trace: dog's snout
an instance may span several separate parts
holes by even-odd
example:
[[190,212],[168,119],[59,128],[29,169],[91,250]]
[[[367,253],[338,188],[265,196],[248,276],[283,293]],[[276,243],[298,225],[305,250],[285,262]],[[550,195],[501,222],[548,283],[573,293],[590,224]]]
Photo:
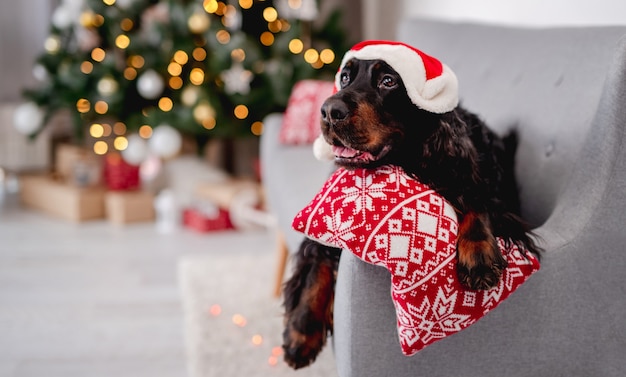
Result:
[[329,98],[329,99],[325,101],[321,109],[322,117],[323,121],[330,123],[332,123],[343,120],[347,118],[349,113],[349,110],[346,104],[341,100],[333,98]]

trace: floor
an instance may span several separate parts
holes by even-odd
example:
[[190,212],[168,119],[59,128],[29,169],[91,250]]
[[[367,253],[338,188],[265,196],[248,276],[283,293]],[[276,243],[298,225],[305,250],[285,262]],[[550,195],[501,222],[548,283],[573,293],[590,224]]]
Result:
[[176,274],[177,262],[182,255],[228,252],[249,248],[272,249],[273,237],[264,231],[224,232],[207,235],[181,229],[172,234],[158,234],[151,223],[118,227],[103,221],[74,224],[21,208],[13,196],[0,197],[0,377],[24,377],[37,376],[56,377],[127,376],[174,377],[186,375],[181,303]]

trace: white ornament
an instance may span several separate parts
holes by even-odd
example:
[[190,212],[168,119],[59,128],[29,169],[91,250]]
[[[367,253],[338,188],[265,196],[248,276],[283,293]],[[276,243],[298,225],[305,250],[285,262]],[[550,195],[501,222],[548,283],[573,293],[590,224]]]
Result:
[[113,77],[109,76],[106,76],[99,80],[97,85],[97,89],[100,94],[104,96],[110,96],[114,94],[118,91],[119,85],[117,81]]
[[13,117],[13,123],[15,128],[21,133],[27,135],[32,134],[41,128],[43,124],[44,113],[34,102],[27,102],[17,107],[14,112]]
[[137,81],[137,89],[140,95],[147,99],[155,99],[159,97],[163,91],[164,87],[164,83],[163,79],[156,71],[152,70],[148,70],[142,74]]
[[71,26],[73,22],[72,13],[71,9],[64,5],[59,5],[53,13],[51,21],[54,26],[59,29],[66,29]]
[[38,81],[43,82],[48,80],[50,76],[48,71],[47,70],[44,66],[40,64],[36,64],[33,68],[32,74]]
[[133,134],[127,137],[128,144],[126,149],[121,152],[123,159],[128,163],[132,165],[139,165],[145,161],[148,156],[149,149],[146,140],[137,135],[138,134]]
[[222,80],[224,81],[226,93],[230,95],[237,93],[244,95],[249,94],[250,90],[250,84],[253,78],[252,72],[243,68],[242,64],[238,63],[235,64],[229,69],[225,71],[221,74]]
[[180,150],[182,146],[182,136],[178,131],[169,125],[164,124],[155,128],[149,141],[149,146],[151,151],[158,156],[164,158],[170,158],[176,155]]

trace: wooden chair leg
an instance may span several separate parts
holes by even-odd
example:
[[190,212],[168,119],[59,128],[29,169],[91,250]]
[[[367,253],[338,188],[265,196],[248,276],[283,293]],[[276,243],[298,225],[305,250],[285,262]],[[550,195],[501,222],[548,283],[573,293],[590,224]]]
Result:
[[277,267],[275,279],[275,284],[273,293],[275,297],[280,297],[282,291],[283,279],[286,267],[288,257],[289,253],[283,234],[280,232],[278,232],[277,239]]

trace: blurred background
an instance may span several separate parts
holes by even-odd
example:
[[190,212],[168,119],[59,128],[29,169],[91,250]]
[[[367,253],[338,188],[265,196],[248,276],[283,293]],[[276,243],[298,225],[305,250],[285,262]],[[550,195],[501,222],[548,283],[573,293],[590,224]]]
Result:
[[[143,376],[292,375],[281,362],[279,293],[285,262],[271,212],[264,206],[263,175],[259,165],[259,143],[268,115],[321,100],[332,90],[331,82],[345,50],[361,39],[394,39],[396,24],[403,17],[421,17],[528,27],[626,25],[626,2],[620,0],[499,1],[495,0],[30,0],[0,2],[0,265],[0,376]],[[300,376],[335,376],[331,350],[314,366]],[[310,142],[297,132],[283,136],[297,144]],[[292,90],[301,81],[309,84],[297,97]],[[310,106],[313,121],[318,111]]]

